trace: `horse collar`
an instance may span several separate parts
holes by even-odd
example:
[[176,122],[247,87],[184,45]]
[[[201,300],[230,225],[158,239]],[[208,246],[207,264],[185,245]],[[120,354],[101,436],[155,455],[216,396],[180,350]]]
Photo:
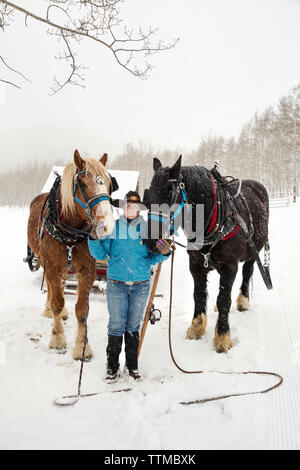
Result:
[[[62,219],[62,215],[60,209],[60,195],[61,177],[58,176],[46,200],[46,203],[48,200],[48,211],[42,223],[42,227],[39,233],[40,242],[43,235],[44,230],[48,235],[65,244],[66,245],[74,245],[82,242],[87,239],[91,230],[91,225],[84,230],[68,226]],[[41,214],[42,219],[44,207]]]

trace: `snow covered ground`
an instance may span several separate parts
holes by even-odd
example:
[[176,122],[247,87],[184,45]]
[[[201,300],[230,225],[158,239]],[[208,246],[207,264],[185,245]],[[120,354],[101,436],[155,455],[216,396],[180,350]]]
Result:
[[[182,368],[231,371],[246,370],[272,370],[284,375],[284,385],[270,394],[231,399],[202,405],[182,406],[178,402],[227,393],[260,390],[272,384],[272,379],[255,376],[225,376],[208,373],[201,375],[183,375],[172,364],[168,350],[168,289],[170,261],[164,264],[158,290],[165,297],[156,299],[155,305],[163,311],[163,319],[154,326],[149,324],[140,360],[143,382],[134,386],[134,390],[128,393],[106,393],[111,389],[104,382],[107,313],[105,297],[96,292],[91,294],[91,308],[89,320],[89,339],[95,353],[94,361],[85,365],[82,393],[105,391],[100,395],[82,400],[73,408],[59,408],[53,405],[53,399],[62,395],[76,393],[80,364],[72,360],[72,350],[75,334],[74,296],[67,296],[67,305],[71,314],[65,325],[69,348],[64,356],[48,350],[52,321],[40,315],[46,297],[40,292],[41,272],[32,274],[22,260],[26,250],[26,229],[27,209],[0,208],[1,233],[0,270],[1,301],[0,308],[0,449],[233,449],[300,449],[300,317],[298,304],[300,253],[298,245],[300,225],[299,216],[299,202],[289,207],[271,209],[270,237],[272,261],[271,270],[274,290],[268,293],[256,267],[250,311],[243,313],[238,312],[233,304],[230,319],[234,348],[226,355],[217,355],[212,346],[216,315],[213,309],[217,293],[218,279],[215,273],[211,273],[209,286],[208,331],[201,341],[188,341],[184,337],[193,315],[193,286],[185,250],[178,248],[176,253],[173,325],[174,354]],[[240,271],[233,292],[233,299],[237,298],[241,275]],[[123,378],[120,387],[129,386]]]

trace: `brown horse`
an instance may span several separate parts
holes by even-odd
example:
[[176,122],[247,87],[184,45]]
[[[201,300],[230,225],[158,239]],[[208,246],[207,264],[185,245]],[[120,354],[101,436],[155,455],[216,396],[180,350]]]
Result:
[[[57,178],[57,192],[53,191],[55,184],[50,193],[40,194],[31,203],[28,224],[28,245],[35,257],[40,258],[40,262],[44,270],[47,287],[47,299],[44,311],[44,316],[55,318],[49,348],[63,351],[67,346],[62,323],[62,319],[68,319],[68,314],[64,297],[64,286],[70,265],[78,280],[77,301],[75,309],[78,322],[78,332],[72,357],[77,360],[81,359],[85,334],[84,321],[90,261],[89,251],[87,242],[88,234],[101,218],[108,235],[113,231],[115,223],[110,202],[110,195],[112,191],[112,180],[105,167],[107,160],[107,153],[98,161],[93,158],[82,159],[77,149],[74,154],[74,162],[67,165],[64,170],[62,178]],[[94,357],[91,347],[87,344],[85,355],[85,360]],[[94,281],[96,269],[94,260],[92,271],[92,282]]]

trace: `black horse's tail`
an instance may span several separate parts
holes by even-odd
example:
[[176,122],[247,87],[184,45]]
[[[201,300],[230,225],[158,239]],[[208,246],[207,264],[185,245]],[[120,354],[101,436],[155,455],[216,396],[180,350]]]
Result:
[[264,247],[264,262],[263,266],[269,287],[267,288],[272,289],[273,287],[272,282],[270,274],[270,245],[268,239]]

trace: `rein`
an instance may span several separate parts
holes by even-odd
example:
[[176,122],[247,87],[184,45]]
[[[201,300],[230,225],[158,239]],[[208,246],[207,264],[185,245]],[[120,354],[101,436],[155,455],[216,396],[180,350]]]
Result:
[[256,391],[243,393],[235,393],[211,397],[189,401],[183,401],[179,403],[183,405],[202,404],[214,401],[217,401],[229,398],[262,394],[268,393],[278,388],[282,385],[283,381],[283,377],[277,373],[271,372],[257,371],[235,372],[214,371],[196,370],[197,371],[190,370],[186,370],[181,367],[176,360],[174,356],[172,344],[172,314],[173,292],[174,265],[175,251],[175,247],[173,247],[171,261],[170,288],[169,313],[169,326],[168,330],[169,342],[169,350],[173,363],[178,370],[185,374],[202,374],[204,373],[228,375],[262,375],[270,377],[274,377],[278,379],[276,384],[266,389],[260,391]]
[[[183,369],[177,362],[175,359],[172,346],[172,313],[173,291],[174,265],[175,249],[173,246],[171,261],[170,290],[169,315],[169,326],[168,330],[169,342],[169,350],[173,364],[181,372],[185,374],[196,374],[211,373],[226,375],[263,375],[277,378],[278,382],[274,385],[264,390],[242,393],[235,393],[200,399],[189,401],[182,401],[178,403],[182,405],[202,404],[214,401],[218,401],[229,398],[261,394],[265,394],[279,388],[283,382],[283,378],[278,373],[257,371],[237,372],[209,371],[201,370],[195,371]],[[86,394],[81,394],[81,390],[84,364],[85,361],[84,356],[87,343],[87,318],[89,301],[89,297],[91,286],[92,273],[94,261],[92,257],[90,257],[89,278],[86,299],[84,323],[85,331],[84,343],[79,376],[77,394],[63,396],[54,400],[54,404],[60,407],[74,406],[81,398],[86,398],[96,396],[105,393],[119,393],[132,391],[134,388],[126,388],[115,390],[97,392]]]

